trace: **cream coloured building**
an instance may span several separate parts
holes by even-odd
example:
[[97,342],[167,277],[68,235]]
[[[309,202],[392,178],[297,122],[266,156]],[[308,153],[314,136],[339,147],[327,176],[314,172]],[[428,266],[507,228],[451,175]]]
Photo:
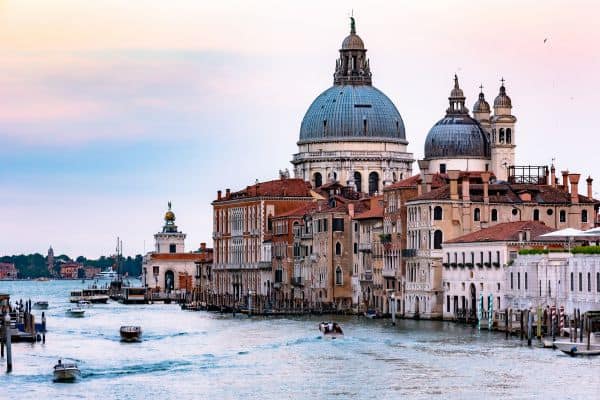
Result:
[[372,85],[372,76],[363,41],[356,33],[353,17],[352,19],[350,35],[345,38],[339,51],[340,55],[336,63],[333,86],[321,93],[310,106],[302,121],[298,146],[298,153],[294,154],[292,161],[295,177],[309,181],[315,188],[332,181],[355,187],[357,191],[371,194],[381,193],[384,186],[411,175],[413,159],[413,155],[407,152],[408,141],[406,140],[404,123],[395,105],[384,93]]

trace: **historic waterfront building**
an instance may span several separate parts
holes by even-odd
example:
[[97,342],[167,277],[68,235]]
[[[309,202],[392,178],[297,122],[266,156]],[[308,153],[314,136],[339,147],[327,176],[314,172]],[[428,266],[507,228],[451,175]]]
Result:
[[396,181],[411,176],[413,159],[413,155],[407,152],[408,141],[406,140],[404,123],[396,107],[386,95],[372,85],[372,75],[363,40],[356,34],[354,20],[352,17],[350,35],[343,40],[335,70],[333,86],[321,93],[310,106],[302,121],[298,146],[298,153],[293,156],[294,176],[310,182],[314,188],[333,181],[352,186],[359,192],[372,194],[382,192],[383,187]]
[[186,234],[178,230],[178,228],[175,224],[175,215],[171,208],[171,203],[169,202],[167,211],[164,217],[165,222],[162,230],[154,235],[155,243],[155,247],[154,251],[147,253],[144,257],[142,265],[142,278],[144,286],[158,292],[170,292],[176,290],[191,292],[194,286],[193,280],[195,275],[196,267],[196,263],[199,259],[198,253],[191,252],[185,253],[185,243]]
[[[599,204],[592,196],[591,179],[588,179],[587,196],[580,195],[578,188],[580,174],[563,173],[563,184],[558,186],[553,167],[551,175],[547,167],[511,167],[507,182],[491,181],[491,172],[462,172],[453,170],[447,171],[447,183],[439,188],[429,190],[429,186],[425,186],[426,192],[407,202],[407,233],[405,301],[406,315],[428,318],[441,318],[445,290],[442,286],[442,262],[444,253],[442,243],[475,231],[504,222],[529,221],[540,221],[554,229],[570,228],[587,229],[593,227]],[[431,181],[431,175],[425,175],[425,182]]]
[[248,295],[261,296],[261,301],[269,301],[275,286],[273,272],[272,249],[273,217],[295,209],[315,200],[309,184],[301,179],[291,179],[282,174],[279,179],[266,182],[259,182],[234,193],[227,189],[223,197],[221,190],[217,192],[217,199],[213,201],[213,220],[214,260],[212,269],[214,290],[222,305],[232,306],[246,300]]
[[443,318],[449,320],[475,321],[477,318],[478,302],[483,296],[485,310],[490,309],[490,295],[493,302],[492,306],[494,310],[504,309],[512,305],[507,302],[505,295],[507,293],[509,278],[513,273],[512,265],[517,257],[519,250],[528,247],[538,247],[542,248],[552,244],[549,240],[545,240],[539,237],[554,230],[540,221],[516,221],[502,223],[467,234],[443,243],[443,252],[442,287],[444,291]]
[[516,147],[515,130],[516,117],[512,115],[512,102],[506,91],[503,79],[498,95],[494,101],[494,114],[490,115],[491,111],[482,91],[473,108],[473,116],[470,116],[465,104],[466,99],[462,90],[459,86],[458,78],[455,74],[453,88],[448,99],[449,105],[445,117],[438,121],[431,129],[426,137],[424,153],[426,157],[418,163],[423,173],[445,173],[450,170],[471,171],[491,171],[499,181],[507,181],[509,173],[509,168],[515,165],[515,151]]

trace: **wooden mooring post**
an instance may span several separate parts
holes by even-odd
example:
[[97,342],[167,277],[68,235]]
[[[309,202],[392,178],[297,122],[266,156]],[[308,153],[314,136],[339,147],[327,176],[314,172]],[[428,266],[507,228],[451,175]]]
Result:
[[524,310],[520,310],[520,340],[523,340],[524,338]]
[[6,355],[6,361],[7,365],[6,368],[6,372],[8,373],[12,372],[12,349],[11,342],[12,338],[10,326],[11,322],[10,315],[11,314],[7,313],[4,318],[4,331],[5,335]]

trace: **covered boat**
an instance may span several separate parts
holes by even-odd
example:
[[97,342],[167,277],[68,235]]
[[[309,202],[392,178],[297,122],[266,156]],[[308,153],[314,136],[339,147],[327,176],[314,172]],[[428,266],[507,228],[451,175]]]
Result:
[[49,305],[50,304],[46,301],[38,301],[33,304],[33,308],[43,310],[48,309]]
[[142,330],[140,326],[121,326],[120,328],[120,332],[121,340],[125,342],[136,342],[141,340]]

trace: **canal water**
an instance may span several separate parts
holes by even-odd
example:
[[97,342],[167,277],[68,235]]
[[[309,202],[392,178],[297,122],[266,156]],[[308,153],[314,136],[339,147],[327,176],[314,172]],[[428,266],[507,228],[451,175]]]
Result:
[[[47,343],[13,344],[14,372],[4,375],[5,359],[0,370],[0,398],[5,399],[284,399],[387,399],[408,398],[473,399],[492,398],[515,399],[537,398],[552,399],[600,399],[600,358],[572,358],[555,351],[528,347],[516,339],[505,340],[503,335],[445,322],[399,320],[397,326],[392,327],[389,320],[368,320],[357,317],[334,317],[344,326],[345,338],[333,341],[321,339],[317,327],[320,317],[264,318],[181,311],[177,305],[123,305],[113,302],[103,305],[94,305],[83,318],[66,317],[69,291],[85,287],[80,281],[18,282],[0,282],[0,293],[9,293],[12,299],[49,300]],[[76,361],[82,372],[82,379],[72,384],[52,383],[52,367],[59,358]],[[144,333],[142,343],[120,343],[119,327],[126,324],[141,325]],[[36,321],[40,321],[41,311],[36,311]]]

